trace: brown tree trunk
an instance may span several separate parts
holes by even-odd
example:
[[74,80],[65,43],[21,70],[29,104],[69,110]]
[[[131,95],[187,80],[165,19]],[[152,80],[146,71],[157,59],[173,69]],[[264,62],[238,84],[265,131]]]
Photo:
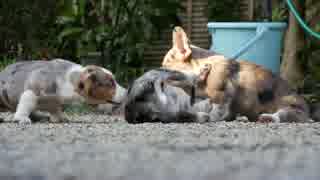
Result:
[[[282,78],[288,80],[289,84],[294,88],[297,88],[302,81],[304,77],[303,75],[303,71],[301,65],[299,64],[299,60],[298,53],[301,51],[305,44],[304,32],[303,31],[300,27],[293,14],[291,13],[290,12],[289,19],[289,23],[287,31],[285,36],[284,53],[282,62],[281,67],[281,72],[280,74]],[[299,13],[303,16],[304,16],[304,9],[305,4],[299,3],[299,0],[292,0],[295,5]]]

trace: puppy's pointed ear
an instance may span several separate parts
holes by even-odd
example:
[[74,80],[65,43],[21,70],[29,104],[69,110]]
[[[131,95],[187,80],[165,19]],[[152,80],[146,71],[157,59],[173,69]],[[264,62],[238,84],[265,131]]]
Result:
[[209,75],[212,68],[213,67],[209,64],[205,64],[205,66],[200,69],[199,81],[202,82],[206,82],[207,79]]
[[175,56],[184,61],[188,61],[190,60],[191,52],[192,54],[190,47],[189,40],[186,33],[185,32],[182,27],[178,26],[176,26],[173,30],[173,36],[172,34],[173,42],[173,47],[176,51],[174,52],[176,52]]

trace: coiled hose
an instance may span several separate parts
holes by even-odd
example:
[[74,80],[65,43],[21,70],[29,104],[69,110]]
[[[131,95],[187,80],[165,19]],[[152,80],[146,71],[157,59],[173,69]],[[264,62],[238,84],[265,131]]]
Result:
[[320,39],[320,33],[314,31],[309,27],[308,26],[305,22],[301,17],[297,11],[291,0],[286,0],[287,6],[288,4],[289,9],[293,14],[298,22],[304,30],[312,36],[318,39]]

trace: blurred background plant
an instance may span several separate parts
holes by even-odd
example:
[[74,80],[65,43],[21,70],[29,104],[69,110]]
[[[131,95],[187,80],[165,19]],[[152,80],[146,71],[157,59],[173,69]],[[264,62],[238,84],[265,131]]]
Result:
[[85,63],[84,61],[93,61],[98,64],[108,68],[115,74],[119,81],[128,82],[130,78],[134,78],[144,72],[143,65],[143,54],[145,49],[151,42],[151,38],[164,29],[174,25],[177,20],[176,12],[181,7],[178,0],[82,0],[75,0],[71,1],[65,0],[59,0],[59,15],[56,22],[59,26],[58,40],[61,45],[61,51],[66,51],[61,54],[71,54],[76,56],[72,59],[80,59],[80,62]]
[[0,56],[0,71],[1,71],[7,66],[11,64],[16,62],[17,61],[13,58],[12,58],[5,56]]
[[216,22],[223,21],[240,21],[241,19],[241,4],[240,6],[241,0],[220,0],[218,1],[209,1],[208,11],[208,15],[209,21],[218,21]]
[[38,1],[30,0],[1,0],[0,3],[0,56],[7,56],[20,59],[43,58],[47,58],[48,52],[55,48],[55,32],[56,4],[55,0]]
[[172,27],[178,21],[177,14],[178,9],[182,8],[178,0],[52,0],[42,1],[26,0],[22,1],[18,0],[0,0],[0,56],[15,58],[19,60],[42,59],[48,59],[59,57],[85,64],[90,63],[97,63],[111,69],[116,75],[119,81],[128,82],[130,78],[133,78],[143,73],[143,55],[145,48],[149,46],[151,41],[151,37],[155,37],[162,32],[164,28]]
[[[49,59],[57,57],[64,58],[83,64],[96,63],[108,68],[114,72],[119,81],[126,83],[143,73],[145,69],[143,57],[146,47],[149,47],[153,38],[161,34],[164,29],[169,29],[176,24],[180,24],[177,12],[182,9],[180,0],[48,0],[44,1],[26,0],[0,0],[0,56],[1,66],[20,60],[37,59]],[[319,41],[306,36],[303,50],[299,54],[299,62],[305,73],[304,81],[299,84],[301,93],[319,92],[320,74]],[[208,21],[243,21],[243,13],[249,12],[244,7],[244,3],[253,0],[222,0],[220,1],[208,1]],[[309,25],[319,32],[320,1],[316,0],[301,1],[304,5],[304,17]],[[283,0],[272,0],[273,4],[272,21],[288,21],[288,10]],[[255,20],[259,20],[260,1],[254,1],[257,5],[254,10]]]
[[[306,98],[311,102],[320,102],[320,44],[319,40],[313,38],[309,38],[309,39],[310,40],[306,41],[306,44],[299,54],[301,61],[301,66],[303,67],[304,73],[305,74],[304,79],[299,86],[299,89],[301,93],[305,94]],[[313,26],[313,28],[316,32],[320,32],[320,22],[319,22]],[[320,14],[320,10],[318,13]]]
[[[298,83],[298,89],[300,93],[304,94],[309,102],[320,102],[320,40],[310,36],[305,33],[305,42],[303,48],[298,53],[299,60],[299,64],[302,68],[303,72],[303,81]],[[304,12],[303,17],[308,25],[316,32],[320,33],[320,1],[316,0],[307,0],[303,2],[304,8]]]
[[288,15],[288,11],[284,2],[282,3],[280,3],[273,8],[272,13],[272,21],[287,21]]

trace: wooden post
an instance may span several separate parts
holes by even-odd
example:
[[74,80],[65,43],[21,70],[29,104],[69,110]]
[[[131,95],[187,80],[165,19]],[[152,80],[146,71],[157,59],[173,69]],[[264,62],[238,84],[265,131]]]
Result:
[[[298,53],[304,48],[305,42],[304,33],[303,31],[300,27],[293,14],[291,13],[290,12],[289,19],[289,23],[286,34],[285,38],[284,51],[283,60],[281,66],[281,77],[284,79],[288,80],[289,84],[293,87],[297,88],[302,81],[304,77],[302,68],[299,62],[299,58]],[[303,16],[304,16],[304,4],[300,3],[299,0],[293,0],[294,5],[295,5],[298,12]]]
[[250,21],[253,21],[254,19],[254,15],[255,5],[254,0],[247,0],[249,1],[248,6],[248,17]]
[[188,0],[187,5],[187,19],[188,17],[187,24],[187,33],[189,38],[191,39],[192,35],[192,10],[193,12],[192,6],[193,2],[192,4],[192,0]]

